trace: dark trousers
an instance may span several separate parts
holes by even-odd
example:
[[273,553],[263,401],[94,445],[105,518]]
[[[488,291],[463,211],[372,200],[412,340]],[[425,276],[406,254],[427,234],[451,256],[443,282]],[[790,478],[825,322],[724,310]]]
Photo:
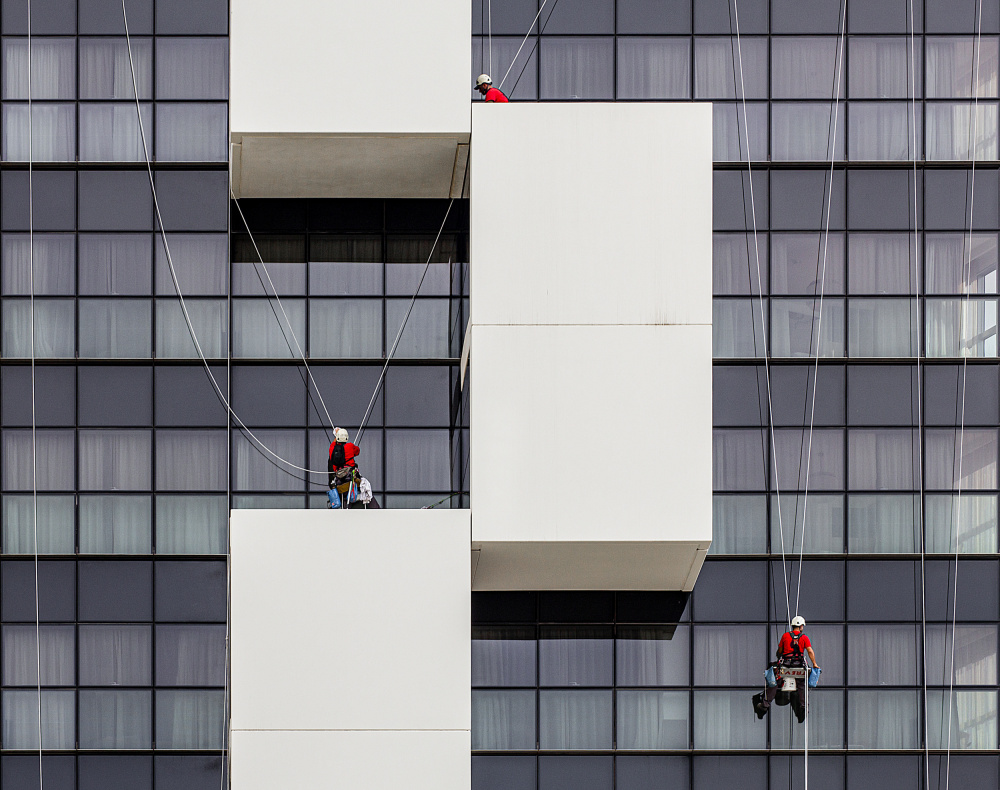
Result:
[[[804,681],[796,679],[796,692],[784,695],[788,701],[784,702],[780,697],[776,704],[780,705],[790,703],[799,721],[803,720],[805,716],[805,686]],[[782,683],[766,689],[764,701],[761,706],[768,709],[773,701],[774,702],[776,697],[781,691]]]

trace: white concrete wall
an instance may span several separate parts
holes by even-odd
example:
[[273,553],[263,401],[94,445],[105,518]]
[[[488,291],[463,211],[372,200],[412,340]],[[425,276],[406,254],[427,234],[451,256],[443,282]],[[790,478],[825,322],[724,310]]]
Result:
[[426,0],[419,2],[328,0],[231,0],[231,76],[230,97],[232,133],[448,133],[469,131],[469,97],[471,6],[466,0]]
[[279,785],[303,790],[334,787],[383,788],[406,776],[406,787],[469,790],[470,669],[469,512],[460,510],[372,511],[242,511],[232,512],[232,785],[235,790],[271,790]]
[[[711,219],[712,215],[711,106],[706,104],[520,104],[474,107],[471,164],[471,367],[471,487],[474,549],[479,550],[473,589],[691,589],[711,539]],[[532,470],[526,478],[511,475],[518,461]]]

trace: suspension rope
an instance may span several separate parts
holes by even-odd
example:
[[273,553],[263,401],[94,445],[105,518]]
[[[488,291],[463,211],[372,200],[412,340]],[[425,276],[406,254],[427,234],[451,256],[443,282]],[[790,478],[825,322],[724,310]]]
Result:
[[28,120],[28,162],[29,288],[29,326],[31,410],[31,462],[34,598],[36,654],[36,686],[39,790],[43,790],[43,739],[42,716],[40,615],[39,554],[38,544],[37,427],[36,398],[36,350],[33,241],[33,125],[31,7],[31,0],[27,0],[27,98]]
[[[395,352],[405,327],[416,301],[417,296],[428,271],[439,241],[444,229],[455,199],[451,197],[443,219],[433,243],[419,281],[407,309],[381,371],[367,408],[356,435],[356,443],[360,442],[365,430],[381,388],[389,365]],[[450,269],[451,258],[448,262]]]
[[[767,326],[764,314],[763,280],[762,282],[752,169],[752,159],[747,116],[746,94],[738,11],[738,0],[733,0],[732,8],[734,13],[739,77],[738,92],[742,100],[744,135],[747,157],[747,180],[749,184],[750,202],[753,232],[754,257],[756,265],[764,365],[768,414],[768,430],[772,459],[782,567],[786,608],[786,623],[790,623],[791,616],[790,609],[788,572],[785,552],[780,487],[780,476],[778,472],[778,458],[775,439],[771,383],[770,378],[770,358],[767,341]],[[766,492],[768,471],[766,464],[763,470]]]
[[814,433],[820,351],[822,343],[822,325],[825,290],[825,278],[828,260],[828,244],[829,240],[837,133],[843,64],[843,53],[846,34],[846,0],[841,3],[839,42],[834,64],[835,68],[833,105],[830,130],[828,135],[830,160],[829,179],[827,191],[825,224],[823,236],[822,266],[819,281],[819,293],[818,306],[813,308],[816,320],[815,355],[813,369],[813,382],[810,410],[803,503],[803,511],[795,602],[795,611],[797,616],[800,599],[802,571],[807,522],[809,488],[811,465],[811,453]]
[[489,62],[489,73],[492,77],[492,65],[493,61],[492,56],[492,0],[488,0],[488,34]]
[[955,660],[957,625],[957,607],[962,496],[968,360],[970,349],[966,347],[965,336],[971,302],[972,280],[972,250],[974,213],[976,150],[978,139],[978,103],[982,32],[982,0],[978,0],[976,14],[976,37],[974,43],[975,68],[972,76],[973,102],[971,113],[969,148],[971,163],[969,186],[968,241],[963,263],[963,287],[965,291],[962,311],[960,311],[960,337],[959,348],[962,353],[962,370],[959,441],[957,451],[958,456],[957,497],[954,522],[954,567],[951,622],[951,643],[949,665],[948,723],[947,728],[945,790],[949,790],[954,698]]
[[[266,295],[268,291],[261,278],[258,261],[274,296],[274,300],[283,317],[295,346],[293,351],[280,319],[275,315],[279,328],[291,354],[297,351],[305,370],[303,377],[304,384],[306,375],[316,392],[331,430],[335,427],[318,385],[314,378],[305,354],[298,341],[292,326],[256,241],[237,198],[234,192],[230,186],[230,194],[249,237],[257,258],[253,265],[256,274]],[[315,404],[309,389],[310,385],[306,384],[307,394],[315,409]],[[269,295],[268,300],[273,312],[274,308]]]
[[504,82],[512,69],[526,42],[546,5],[549,0],[543,0],[541,5],[526,33],[511,63],[498,86],[499,89],[502,89]]

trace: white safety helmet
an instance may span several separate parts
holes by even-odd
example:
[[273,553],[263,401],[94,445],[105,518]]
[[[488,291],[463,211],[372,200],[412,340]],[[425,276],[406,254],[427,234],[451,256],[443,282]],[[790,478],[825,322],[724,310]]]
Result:
[[791,627],[794,628],[804,629],[806,622],[803,617],[799,616],[795,616],[791,621]]
[[349,438],[347,429],[339,428],[336,430],[335,437],[337,442],[347,443]]
[[492,85],[492,79],[488,74],[484,73],[477,78],[475,86],[477,89],[481,86],[485,84]]

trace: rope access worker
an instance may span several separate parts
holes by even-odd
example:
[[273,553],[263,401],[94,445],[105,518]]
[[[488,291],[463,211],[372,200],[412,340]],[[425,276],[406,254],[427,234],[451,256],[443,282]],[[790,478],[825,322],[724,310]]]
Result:
[[[808,636],[804,634],[805,620],[800,616],[795,616],[791,622],[791,631],[784,633],[780,640],[776,653],[778,659],[774,666],[775,674],[780,675],[781,667],[805,667],[803,651],[807,654],[814,669],[820,669]],[[805,678],[795,678],[795,693],[791,695],[790,702],[799,723],[805,720]],[[756,715],[760,720],[768,713],[771,703],[781,689],[781,682],[767,689],[763,697],[755,706]]]
[[347,430],[343,428],[336,428],[334,432],[334,441],[330,447],[328,463],[329,485],[328,499],[330,508],[335,509],[340,508],[344,505],[339,488],[354,481],[356,476],[360,480],[357,470],[356,458],[360,453],[360,447],[348,441],[349,436]]
[[498,88],[493,87],[492,80],[490,76],[484,73],[479,76],[476,81],[475,87],[484,97],[485,102],[507,103],[509,101],[506,95],[501,92]]

